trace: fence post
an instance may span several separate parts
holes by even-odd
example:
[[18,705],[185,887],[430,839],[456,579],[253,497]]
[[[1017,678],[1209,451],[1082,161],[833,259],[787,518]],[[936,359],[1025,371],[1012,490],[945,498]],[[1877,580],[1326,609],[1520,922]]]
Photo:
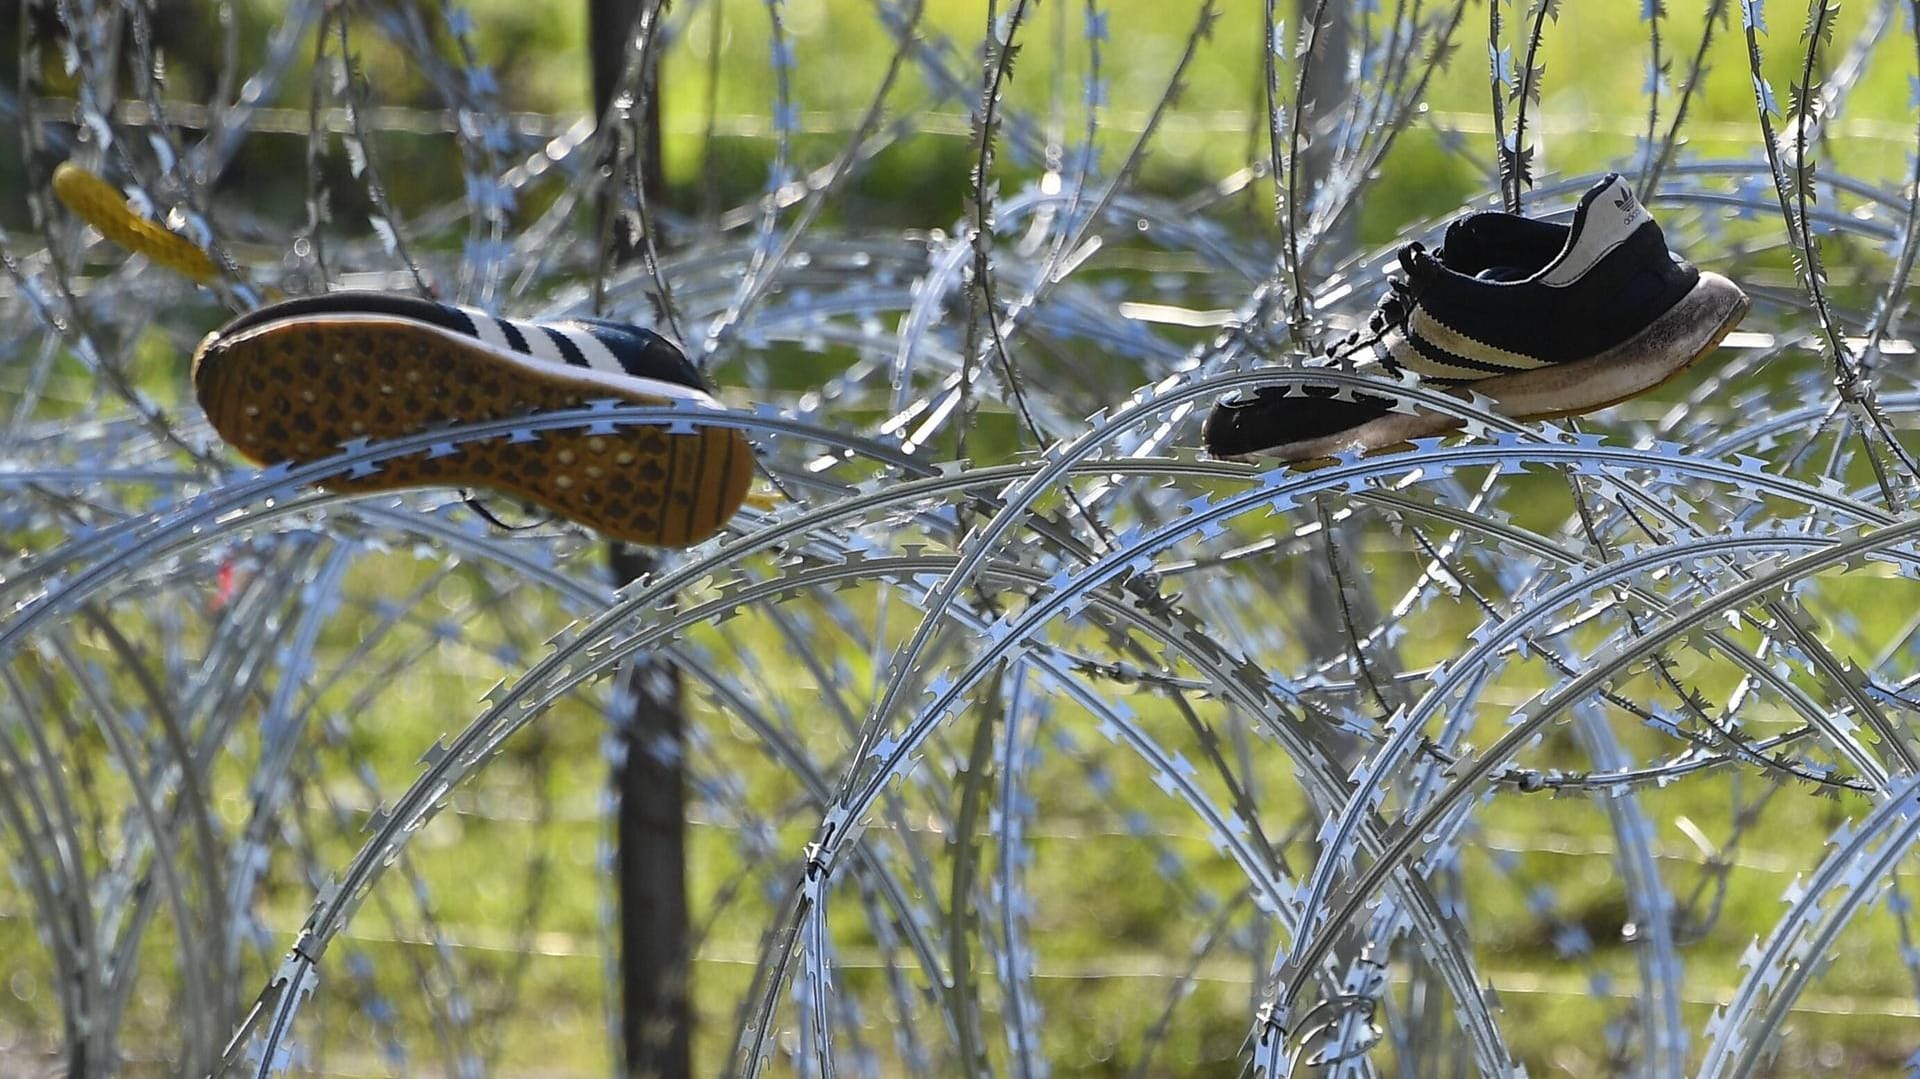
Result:
[[[621,970],[623,1073],[629,1079],[691,1079],[690,934],[686,888],[686,841],[685,722],[679,673],[660,656],[636,655],[627,665],[612,706],[625,712],[610,717],[622,750],[611,781],[619,802],[616,825],[616,869],[620,911],[619,956]],[[588,38],[596,116],[606,113],[625,62],[642,0],[588,0]],[[661,205],[666,195],[661,156],[658,74],[653,74],[641,120],[641,182],[652,205]],[[607,560],[614,584],[624,587],[654,569],[655,558],[645,549],[610,542]],[[614,210],[619,191],[615,185],[603,194],[602,220]],[[616,258],[628,252],[627,238],[616,233]]]
[[[614,706],[628,711],[613,717],[624,752],[612,778],[618,797],[616,866],[620,904],[620,963],[622,987],[622,1038],[627,1079],[688,1079],[690,1075],[690,937],[686,885],[686,839],[685,724],[679,672],[658,655],[640,655],[628,662]],[[629,583],[652,569],[654,560],[649,552],[617,543],[609,547],[609,565],[616,583]]]
[[[1300,158],[1301,195],[1305,204],[1322,183],[1329,182],[1336,156],[1332,133],[1340,112],[1352,88],[1349,84],[1349,57],[1353,26],[1348,4],[1335,0],[1325,4],[1315,42],[1315,55],[1303,89],[1302,114],[1296,121],[1305,125],[1307,139]],[[1347,253],[1357,241],[1356,214],[1349,213],[1315,249],[1324,253],[1321,266]],[[1304,28],[1314,16],[1319,0],[1296,0],[1297,24]],[[1309,215],[1303,212],[1298,216],[1303,222]]]

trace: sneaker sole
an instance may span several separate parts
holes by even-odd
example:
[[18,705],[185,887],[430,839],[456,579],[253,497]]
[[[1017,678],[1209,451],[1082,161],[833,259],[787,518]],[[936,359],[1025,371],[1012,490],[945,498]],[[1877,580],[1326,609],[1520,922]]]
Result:
[[[1716,349],[1747,313],[1751,301],[1730,279],[1704,270],[1698,282],[1675,306],[1634,337],[1592,357],[1475,382],[1470,389],[1491,399],[1497,413],[1526,421],[1578,416],[1646,394],[1679,376]],[[1422,411],[1411,414],[1393,413],[1339,433],[1224,458],[1251,463],[1265,457],[1295,462],[1326,458],[1348,450],[1379,451],[1460,429],[1464,421],[1442,414]]]
[[[640,405],[665,405],[688,398],[713,403],[707,394],[677,384],[587,369],[561,370],[426,323],[393,316],[329,315],[266,324],[229,337],[211,334],[197,348],[192,369],[196,395],[217,433],[255,463],[307,463],[325,458],[351,439],[385,440],[445,426],[583,406],[594,400],[614,398]],[[384,461],[376,474],[325,481],[330,490],[376,492],[423,486],[476,486],[506,492],[614,538],[651,546],[684,547],[713,536],[742,504],[752,478],[753,452],[741,431],[697,426],[689,433],[668,433],[663,426],[627,425],[599,435],[576,429],[543,432],[532,442],[499,438],[462,444],[454,454],[431,458],[424,452]]]

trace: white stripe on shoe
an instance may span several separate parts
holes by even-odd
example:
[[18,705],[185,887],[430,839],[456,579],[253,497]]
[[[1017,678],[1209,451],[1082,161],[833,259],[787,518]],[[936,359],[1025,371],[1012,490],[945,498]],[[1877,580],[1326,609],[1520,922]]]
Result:
[[1463,367],[1433,359],[1417,349],[1402,332],[1396,329],[1390,332],[1385,339],[1389,354],[1398,365],[1423,377],[1460,380],[1477,380],[1493,377],[1494,373],[1478,368]]
[[550,325],[524,322],[492,315],[480,310],[466,307],[451,307],[471,323],[472,334],[490,347],[530,356],[547,362],[573,367],[583,367],[618,375],[627,373],[626,368],[606,345],[591,333],[577,324]]
[[1411,329],[1424,340],[1457,356],[1513,371],[1532,370],[1546,365],[1547,361],[1480,341],[1439,321],[1425,307],[1416,307],[1411,318]]
[[461,307],[456,309],[472,323],[475,335],[491,347],[507,349],[511,347],[496,318],[486,312],[470,308]]
[[554,328],[574,343],[591,368],[614,373],[625,373],[625,368],[611,351],[597,336],[575,324],[561,324]]
[[559,364],[567,364],[567,357],[542,326],[512,320],[514,326],[522,335],[526,343],[526,353],[544,361]]

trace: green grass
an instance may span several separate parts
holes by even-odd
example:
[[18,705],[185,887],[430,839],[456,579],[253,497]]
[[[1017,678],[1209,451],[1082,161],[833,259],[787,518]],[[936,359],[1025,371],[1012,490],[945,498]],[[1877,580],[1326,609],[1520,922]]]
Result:
[[[506,1074],[586,1074],[603,1069],[601,898],[599,717],[587,702],[559,707],[462,791],[453,809],[413,844],[405,867],[430,883],[431,902],[422,909],[401,879],[390,879],[335,946],[335,955],[367,954],[420,1054],[434,1055],[411,965],[438,970],[433,927],[455,943],[447,956],[469,1000],[514,1009],[480,1034]],[[1192,819],[1158,796],[1139,760],[1072,723],[1081,753],[1051,759],[1027,778],[1038,810],[1028,885],[1047,1043],[1059,1074],[1123,1075],[1148,1017],[1156,1017],[1206,915],[1192,904],[1191,887],[1225,897],[1240,888],[1241,873],[1207,845]],[[1620,887],[1604,858],[1554,851],[1605,843],[1605,819],[1589,800],[1508,796],[1481,810],[1481,836],[1469,842],[1467,898],[1484,972],[1503,993],[1508,1029],[1522,1055],[1580,1075],[1597,1073],[1595,1029],[1623,1003],[1590,994],[1587,978],[1603,971],[1619,993],[1633,990],[1632,946],[1621,941]],[[350,810],[339,830],[313,820],[321,866],[340,864],[358,841],[351,832],[371,804],[347,762],[365,764],[382,791],[398,791],[415,772],[418,752],[474,712],[474,700],[498,672],[471,650],[449,646],[409,673],[314,761],[317,784],[300,799],[311,815],[337,804]],[[1690,1022],[1732,986],[1745,939],[1734,927],[1763,931],[1778,917],[1786,867],[1810,867],[1824,835],[1859,803],[1830,803],[1789,791],[1767,816],[1767,831],[1743,846],[1717,933],[1688,949]],[[1846,936],[1837,962],[1796,1020],[1782,1074],[1834,1045],[1866,1075],[1900,1057],[1906,1019],[1833,1014],[1857,1005],[1909,1014],[1909,992],[1896,967],[1872,959],[1897,946],[1887,918],[1868,918]],[[1157,1051],[1163,1074],[1210,1074],[1238,1051],[1255,971],[1245,962],[1215,957],[1201,964],[1198,993],[1180,1005],[1173,1037]],[[784,881],[810,831],[809,812],[779,813],[797,791],[790,777],[765,759],[759,741],[695,696],[694,720],[713,740],[706,768],[737,774],[757,811],[784,822],[770,879]],[[702,1073],[717,1069],[728,1050],[732,995],[741,991],[759,926],[774,910],[753,888],[702,947],[698,979]],[[708,646],[757,659],[759,693],[794,709],[803,735],[824,751],[837,739],[804,710],[816,691],[761,619],[728,622],[724,640],[704,632]],[[1683,894],[1691,880],[1689,842],[1670,823],[1685,815],[1716,835],[1729,801],[1725,778],[1710,778],[1643,795],[1672,885]],[[340,958],[332,958],[308,1037],[336,1047],[326,1058],[345,1068],[359,1055],[364,1023]],[[1088,788],[1083,769],[1097,763],[1123,801],[1148,813],[1189,876],[1163,878],[1111,804]],[[697,922],[715,888],[739,862],[738,838],[727,826],[701,822],[691,830]],[[1590,957],[1563,961],[1552,947],[1552,926],[1527,911],[1525,889],[1551,883],[1559,916],[1582,924],[1596,941]],[[851,888],[835,892],[847,989],[875,986],[871,939],[854,920]],[[434,568],[401,556],[363,562],[344,594],[368,600]],[[282,940],[306,913],[298,866],[285,863],[259,914]],[[1256,757],[1264,813],[1277,824],[1295,815],[1286,762],[1269,748]],[[1142,726],[1171,748],[1194,750],[1167,701],[1134,695]],[[459,573],[441,593],[449,615],[486,634],[489,612],[460,599]],[[129,1043],[165,1038],[164,993],[129,1024]],[[335,619],[323,657],[342,654],[367,631],[366,616]],[[44,995],[7,1007],[8,1022],[25,1027],[52,1019]],[[14,911],[0,922],[0,945],[27,956],[29,924]],[[1508,848],[1522,846],[1511,877],[1489,872],[1481,844]],[[944,889],[943,836],[919,834]],[[536,627],[557,613],[516,599],[513,614]],[[1466,614],[1427,619],[1443,652],[1444,625],[1467,626]],[[402,633],[351,682],[374,677],[387,650],[405,651]],[[156,970],[168,967],[164,933],[145,950]],[[1656,746],[1621,722],[1622,736],[1645,758]],[[526,975],[505,998],[499,981],[521,958]],[[1865,582],[1840,581],[1828,592],[1837,602]],[[711,823],[731,805],[703,805],[696,819]],[[1285,853],[1301,865],[1308,851],[1297,843]],[[224,801],[231,827],[240,803]]]

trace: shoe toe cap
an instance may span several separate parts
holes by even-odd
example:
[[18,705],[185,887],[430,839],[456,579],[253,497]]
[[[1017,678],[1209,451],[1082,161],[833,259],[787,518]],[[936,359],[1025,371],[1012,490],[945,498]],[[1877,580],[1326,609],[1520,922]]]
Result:
[[1266,395],[1237,395],[1218,401],[1203,423],[1202,440],[1207,452],[1214,457],[1235,457],[1259,451],[1271,440],[1271,420],[1264,415],[1272,410]]
[[1308,382],[1292,391],[1278,386],[1264,387],[1249,396],[1225,399],[1217,404],[1203,425],[1202,436],[1206,451],[1215,457],[1234,458],[1273,456],[1291,460],[1324,452],[1314,447],[1323,440],[1354,430],[1384,415],[1394,406],[1391,399],[1349,388],[1343,396],[1333,385]]

